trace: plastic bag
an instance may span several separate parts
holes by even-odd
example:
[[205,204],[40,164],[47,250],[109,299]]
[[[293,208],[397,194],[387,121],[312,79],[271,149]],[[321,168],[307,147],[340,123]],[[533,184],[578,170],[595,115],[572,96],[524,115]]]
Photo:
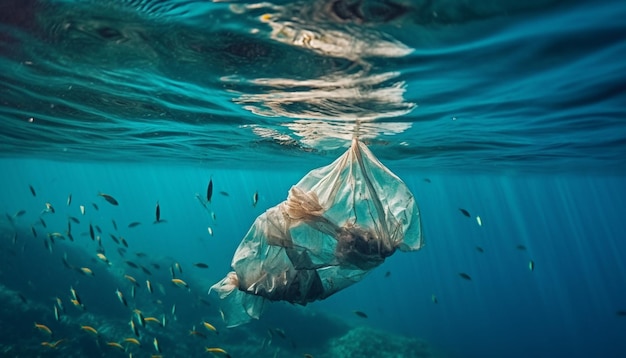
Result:
[[209,289],[217,292],[222,300],[222,315],[228,326],[235,326],[260,316],[265,300],[289,302],[304,305],[310,302],[323,299],[348,286],[357,282],[396,251],[416,251],[424,245],[419,210],[414,197],[402,180],[382,165],[364,144],[355,139],[349,149],[330,165],[313,170],[290,189],[287,200],[268,210],[257,218],[237,249],[232,262],[233,271]]

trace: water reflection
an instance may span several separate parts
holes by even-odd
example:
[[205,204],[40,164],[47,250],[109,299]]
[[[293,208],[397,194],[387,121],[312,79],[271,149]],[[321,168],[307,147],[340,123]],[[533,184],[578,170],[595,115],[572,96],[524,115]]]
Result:
[[[347,145],[356,131],[361,138],[372,138],[382,135],[389,135],[403,132],[411,127],[411,123],[378,122],[377,119],[400,117],[412,111],[417,105],[405,101],[406,83],[400,79],[400,71],[382,71],[377,62],[384,58],[398,58],[410,54],[413,50],[409,47],[372,27],[363,26],[362,21],[346,21],[344,17],[338,18],[335,7],[304,3],[299,3],[282,6],[266,3],[259,4],[231,5],[231,11],[256,18],[259,22],[259,31],[263,31],[263,24],[269,27],[268,36],[273,41],[300,49],[307,55],[302,58],[294,58],[294,61],[306,61],[306,56],[340,59],[349,64],[340,68],[331,66],[318,76],[308,77],[304,74],[299,78],[276,77],[272,78],[243,78],[234,76],[223,78],[225,82],[250,84],[261,89],[256,93],[243,93],[234,101],[249,111],[260,116],[271,117],[296,118],[281,124],[292,131],[302,145],[320,149],[328,149]],[[273,131],[264,131],[264,136]]]

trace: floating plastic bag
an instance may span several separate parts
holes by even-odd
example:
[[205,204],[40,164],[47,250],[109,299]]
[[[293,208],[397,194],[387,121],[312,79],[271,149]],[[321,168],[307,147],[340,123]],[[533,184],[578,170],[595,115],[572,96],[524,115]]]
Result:
[[423,247],[423,237],[418,207],[414,197],[402,180],[382,165],[364,144],[355,139],[349,149],[332,164],[311,171],[290,189],[287,200],[268,210],[257,218],[237,249],[232,262],[233,270],[222,280],[211,287],[223,299],[222,314],[228,326],[237,326],[261,315],[264,300],[289,302],[304,305],[310,302],[323,299],[357,282],[397,250],[414,251]]

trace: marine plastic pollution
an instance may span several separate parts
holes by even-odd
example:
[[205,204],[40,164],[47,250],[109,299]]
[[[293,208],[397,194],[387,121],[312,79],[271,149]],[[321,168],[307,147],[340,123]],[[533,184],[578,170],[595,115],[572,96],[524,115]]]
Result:
[[223,319],[230,328],[260,317],[265,301],[284,301],[302,305],[325,298],[361,280],[367,273],[381,264],[398,249],[402,251],[415,251],[420,249],[424,242],[419,210],[415,198],[403,181],[383,165],[359,139],[353,139],[350,148],[330,165],[312,170],[290,189],[287,200],[269,209],[257,218],[235,252],[232,262],[233,270],[208,290],[217,292],[222,300]]

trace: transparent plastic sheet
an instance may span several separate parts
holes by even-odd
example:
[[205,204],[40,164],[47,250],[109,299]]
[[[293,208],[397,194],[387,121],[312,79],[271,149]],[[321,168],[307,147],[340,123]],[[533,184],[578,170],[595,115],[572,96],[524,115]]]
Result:
[[364,144],[354,139],[350,148],[330,165],[312,170],[290,189],[287,200],[269,209],[257,218],[237,249],[232,262],[233,270],[222,280],[211,287],[222,298],[222,312],[228,326],[237,326],[260,316],[265,300],[290,302],[305,305],[310,302],[323,299],[348,286],[359,281],[371,270],[378,266],[398,249],[402,251],[415,251],[423,247],[423,236],[418,206],[414,197],[402,180],[381,164]]

